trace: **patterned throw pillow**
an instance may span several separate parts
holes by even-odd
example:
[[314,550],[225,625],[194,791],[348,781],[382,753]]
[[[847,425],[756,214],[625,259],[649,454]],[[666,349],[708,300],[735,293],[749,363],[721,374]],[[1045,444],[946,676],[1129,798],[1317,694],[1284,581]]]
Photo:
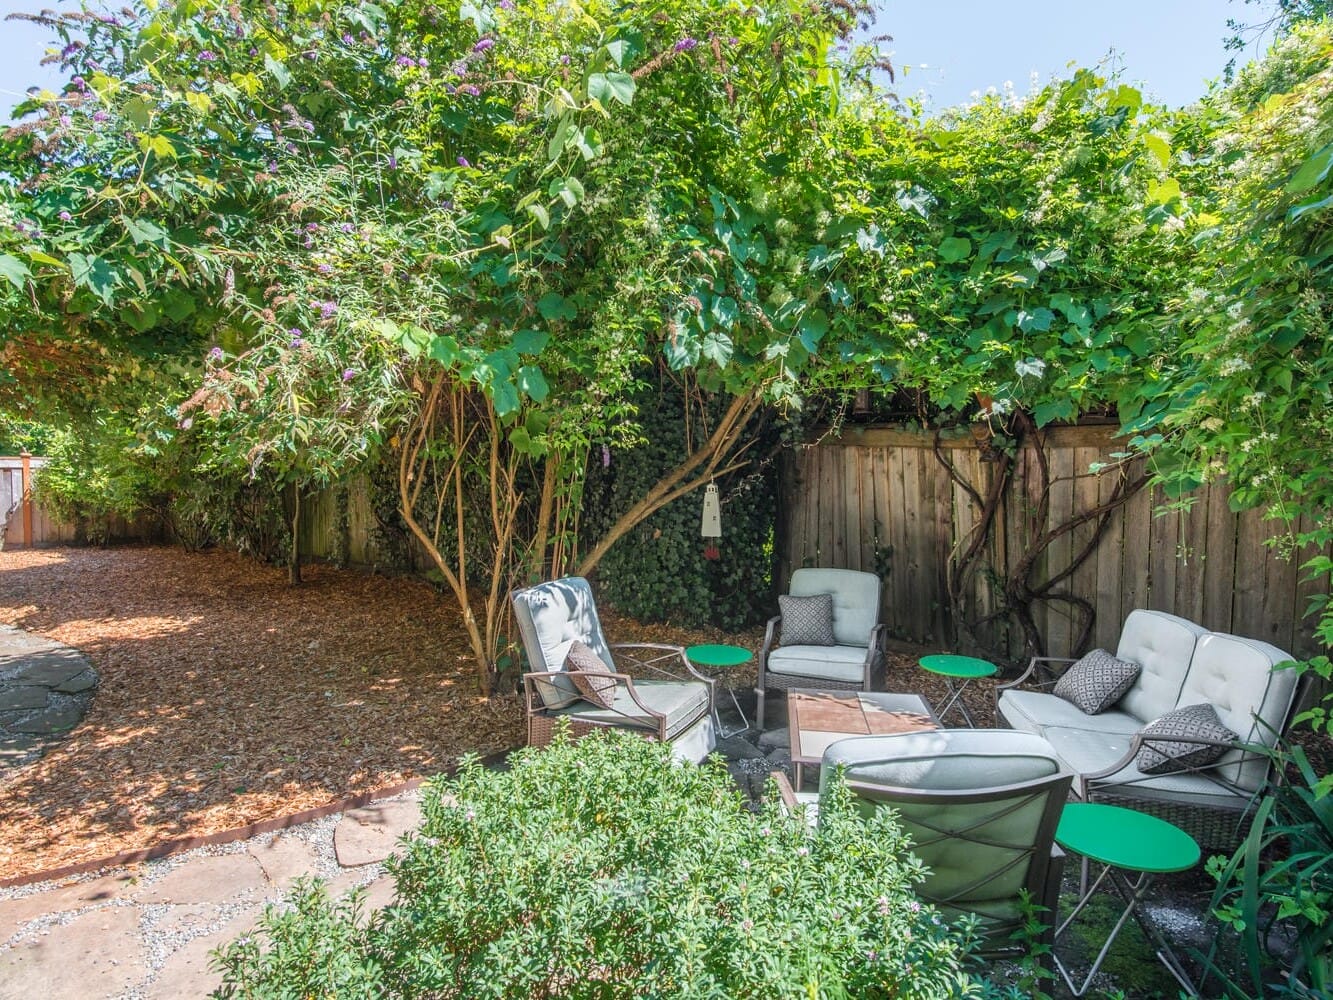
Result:
[[1053,689],[1055,695],[1072,703],[1084,713],[1090,715],[1100,714],[1122,698],[1133,685],[1141,670],[1140,665],[1119,659],[1103,649],[1095,649],[1070,666],[1060,678]]
[[[1136,767],[1145,774],[1164,774],[1206,766],[1217,761],[1228,751],[1229,747],[1183,742],[1144,742],[1136,758]],[[1172,711],[1151,723],[1142,730],[1144,736],[1205,738],[1223,741],[1239,741],[1239,736],[1222,723],[1213,705],[1200,703]]]
[[778,598],[782,617],[781,636],[782,644],[786,646],[805,645],[832,646],[837,644],[833,629],[833,599],[831,593],[801,597],[783,595]]
[[565,665],[575,686],[583,698],[603,708],[611,708],[615,699],[617,683],[615,679],[596,675],[609,673],[610,669],[594,650],[581,641],[575,640],[566,656]]

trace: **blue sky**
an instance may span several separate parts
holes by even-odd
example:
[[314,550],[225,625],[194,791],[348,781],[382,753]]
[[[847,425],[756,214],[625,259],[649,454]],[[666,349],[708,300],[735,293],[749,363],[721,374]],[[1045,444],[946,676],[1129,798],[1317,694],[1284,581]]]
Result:
[[[1069,75],[1068,62],[1092,66],[1111,56],[1126,81],[1144,83],[1147,91],[1168,104],[1186,104],[1204,93],[1206,80],[1219,76],[1229,55],[1222,49],[1228,15],[1258,22],[1262,8],[1224,0],[1026,0],[1015,3],[974,0],[929,3],[876,0],[879,15],[875,30],[895,36],[886,46],[899,70],[897,89],[903,97],[925,90],[936,109],[968,101],[970,93],[1011,81],[1020,94],[1028,92],[1032,72],[1044,83],[1054,75]],[[0,21],[0,121],[30,85],[56,85],[55,73],[39,65],[48,39],[45,32],[24,22]],[[0,15],[50,6],[72,10],[68,2],[0,0]]]

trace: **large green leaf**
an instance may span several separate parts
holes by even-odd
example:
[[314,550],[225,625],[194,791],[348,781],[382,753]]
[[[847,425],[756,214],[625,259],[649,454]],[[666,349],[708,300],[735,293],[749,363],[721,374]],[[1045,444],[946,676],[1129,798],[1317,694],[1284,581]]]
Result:
[[955,263],[966,259],[972,253],[972,245],[969,239],[961,237],[950,237],[942,241],[938,249],[939,256],[945,263]]
[[71,274],[76,285],[89,289],[105,303],[110,304],[114,290],[119,283],[118,277],[106,260],[97,255],[87,255],[75,252],[69,255]]
[[562,320],[573,320],[577,315],[577,308],[558,292],[552,291],[543,295],[536,304],[538,311],[543,318],[549,321]]
[[525,365],[518,370],[518,386],[528,397],[539,403],[545,400],[549,393],[549,386],[541,369],[534,365]]
[[15,287],[20,289],[24,287],[25,280],[30,276],[30,271],[27,265],[14,256],[3,253],[0,257],[0,275],[9,280]]
[[1322,182],[1333,168],[1333,142],[1313,153],[1296,171],[1286,185],[1287,193],[1300,194]]
[[622,72],[611,72],[607,73],[593,73],[589,75],[587,87],[588,97],[597,100],[605,106],[613,100],[627,106],[631,104],[636,88],[635,81],[630,74]]

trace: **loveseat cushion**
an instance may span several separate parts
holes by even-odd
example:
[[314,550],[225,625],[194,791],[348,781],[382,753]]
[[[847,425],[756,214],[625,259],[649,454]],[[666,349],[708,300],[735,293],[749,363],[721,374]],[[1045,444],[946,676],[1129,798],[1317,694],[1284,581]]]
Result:
[[[1292,659],[1289,654],[1265,642],[1222,633],[1208,633],[1200,638],[1179,699],[1181,706],[1202,702],[1213,705],[1222,724],[1240,735],[1243,742],[1271,746],[1287,719],[1299,682],[1295,670],[1273,668]],[[1222,757],[1218,768],[1228,779],[1251,791],[1259,790],[1266,778],[1269,767],[1268,761],[1252,754],[1245,758],[1241,750],[1231,750]]]
[[[615,672],[615,664],[604,636],[590,586],[585,578],[566,577],[517,591],[512,597],[515,616],[533,672],[566,672],[565,662],[573,642],[579,640],[592,649],[610,671]],[[556,709],[577,702],[581,698],[572,680],[565,676],[537,681],[537,689],[546,709]]]
[[1116,652],[1117,658],[1139,664],[1142,670],[1138,678],[1119,703],[1119,708],[1138,719],[1141,726],[1180,706],[1179,698],[1197,641],[1207,630],[1183,618],[1162,612],[1139,609],[1130,613],[1124,624]]
[[769,654],[766,666],[767,672],[852,683],[863,680],[867,647],[795,645],[778,647]]
[[[1131,797],[1159,799],[1200,806],[1238,810],[1243,808],[1249,797],[1228,789],[1209,778],[1207,773],[1177,773],[1158,775],[1145,775],[1131,762],[1126,768],[1098,781],[1101,785],[1124,784],[1123,794]],[[1080,776],[1109,768],[1127,754],[1134,734],[1117,734],[1093,731],[1083,728],[1049,727],[1044,733],[1060,759],[1068,769]]]
[[[1142,773],[1153,775],[1170,773],[1204,767],[1217,761],[1227,752],[1227,746],[1155,740],[1143,744],[1135,760],[1135,765]],[[1145,727],[1142,734],[1146,737],[1201,738],[1229,742],[1237,740],[1237,734],[1221,723],[1213,706],[1201,703],[1172,711]]]
[[[704,683],[692,681],[634,680],[635,691],[644,705],[666,716],[666,739],[675,739],[708,711],[708,688]],[[553,717],[569,716],[587,722],[624,727],[639,726],[653,730],[657,729],[657,720],[644,712],[631,697],[627,686],[618,685],[614,702],[609,709],[582,700],[553,712]]]
[[1107,710],[1122,698],[1134,683],[1142,669],[1139,664],[1119,659],[1103,649],[1094,649],[1064,671],[1052,690],[1053,694],[1073,704],[1087,715],[1096,715]]
[[782,618],[781,638],[785,645],[798,645],[831,646],[836,644],[833,629],[833,598],[830,593],[806,596],[781,595],[778,599]]
[[1048,727],[1057,726],[1080,728],[1129,736],[1142,729],[1143,723],[1122,710],[1112,709],[1090,716],[1083,713],[1077,706],[1048,692],[1023,690],[1016,688],[1002,692],[998,705],[999,713],[1011,728],[1042,735]]

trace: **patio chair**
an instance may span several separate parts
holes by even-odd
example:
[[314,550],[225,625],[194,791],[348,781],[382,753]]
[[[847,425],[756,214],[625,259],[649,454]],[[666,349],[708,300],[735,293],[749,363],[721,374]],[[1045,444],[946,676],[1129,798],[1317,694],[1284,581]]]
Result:
[[[822,644],[806,642],[807,635],[795,634],[787,625],[785,633],[782,614],[768,621],[758,663],[756,728],[763,731],[766,693],[769,689],[814,688],[825,690],[872,690],[877,680],[882,682],[884,663],[881,647],[883,628],[879,621],[881,582],[875,574],[845,569],[823,568],[803,568],[793,571],[787,597],[802,598],[832,595],[832,628]],[[775,647],[775,639],[780,639],[783,644]]]
[[[714,749],[714,681],[697,672],[686,658],[683,647],[658,643],[607,644],[590,587],[585,578],[568,577],[512,592],[511,600],[531,671],[523,674],[528,745],[543,746],[551,742],[560,720],[567,720],[575,739],[607,727],[628,729],[670,744],[677,756],[699,763]],[[583,676],[616,684],[609,707],[585,699],[572,679],[567,659],[575,640],[587,645],[605,665],[605,673],[582,670]],[[655,677],[635,677],[618,669],[616,657],[622,664]]]
[[[1053,839],[1074,775],[1063,768],[1052,746],[1042,737],[1016,731],[958,729],[848,738],[829,745],[821,763],[821,789],[838,768],[864,811],[890,807],[913,842],[912,850],[932,871],[916,891],[951,920],[968,913],[977,916],[982,954],[995,955],[1027,946],[1012,937],[1026,922],[1021,900],[1025,889],[1032,903],[1044,908],[1042,941],[1052,945],[1064,855]],[[817,801],[816,796],[793,793],[783,774],[775,777],[787,804]]]

